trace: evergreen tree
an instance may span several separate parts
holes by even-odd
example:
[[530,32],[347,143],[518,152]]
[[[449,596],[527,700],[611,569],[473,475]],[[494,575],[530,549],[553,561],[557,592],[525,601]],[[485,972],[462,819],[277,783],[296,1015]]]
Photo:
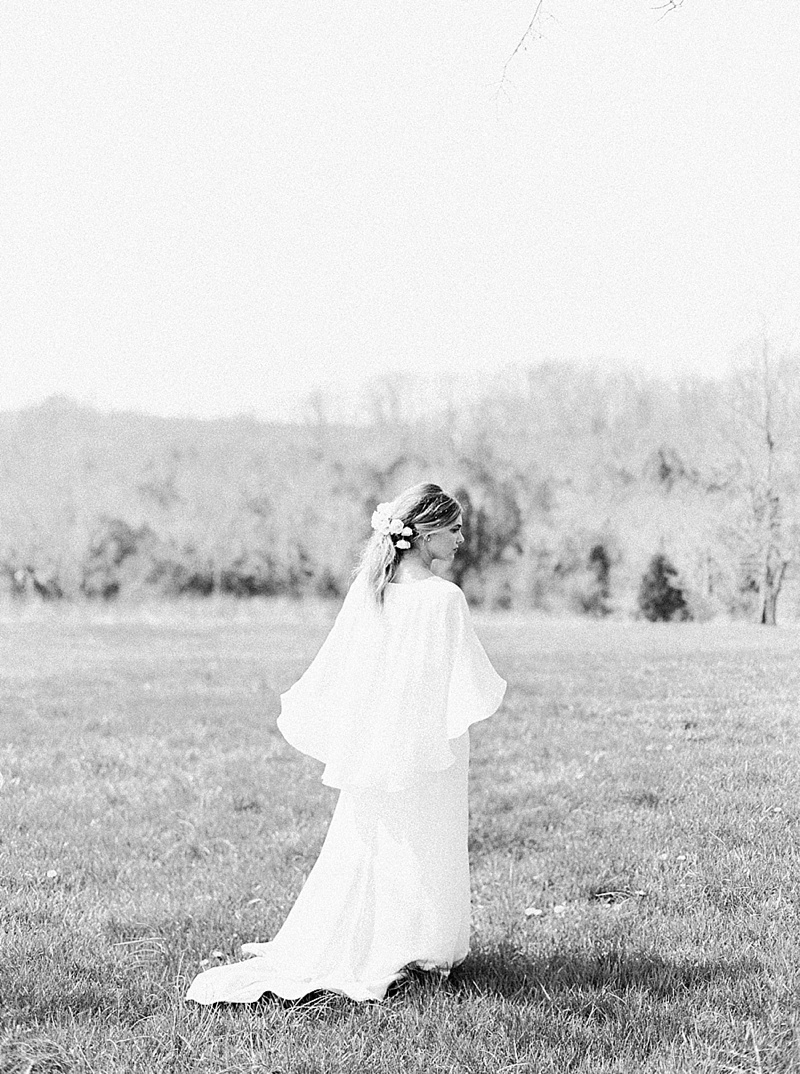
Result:
[[653,622],[685,621],[692,618],[682,589],[678,581],[678,572],[667,556],[661,552],[652,557],[645,573],[642,578],[638,595],[638,607],[644,618]]

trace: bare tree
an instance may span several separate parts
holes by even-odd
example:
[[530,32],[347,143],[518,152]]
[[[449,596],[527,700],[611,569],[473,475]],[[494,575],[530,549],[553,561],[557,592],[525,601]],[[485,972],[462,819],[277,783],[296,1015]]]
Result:
[[397,370],[392,370],[377,374],[366,383],[363,390],[364,405],[371,423],[378,426],[397,426],[405,424],[415,416],[414,378]]
[[798,517],[797,433],[800,366],[796,358],[780,348],[765,332],[746,365],[731,382],[729,402],[730,423],[725,435],[733,449],[733,487],[737,495],[739,508],[733,530],[743,552],[743,563],[750,584],[757,593],[757,620],[770,626],[776,622],[777,604],[787,573],[800,556],[800,525]]

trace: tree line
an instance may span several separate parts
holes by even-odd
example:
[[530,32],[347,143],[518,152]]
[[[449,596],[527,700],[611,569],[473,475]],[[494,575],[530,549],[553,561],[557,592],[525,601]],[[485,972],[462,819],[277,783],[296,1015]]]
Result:
[[773,623],[779,613],[795,617],[800,531],[800,363],[762,339],[744,362],[724,379],[667,381],[564,365],[511,366],[473,393],[435,392],[412,376],[386,375],[364,388],[360,410],[343,421],[333,401],[318,393],[310,399],[305,419],[290,424],[264,423],[248,417],[207,421],[100,412],[61,398],[0,418],[0,584],[9,598],[106,601],[150,596],[341,597],[346,590],[375,505],[416,480],[435,479],[462,500],[466,541],[451,571],[472,602],[489,608],[689,620],[724,614]]

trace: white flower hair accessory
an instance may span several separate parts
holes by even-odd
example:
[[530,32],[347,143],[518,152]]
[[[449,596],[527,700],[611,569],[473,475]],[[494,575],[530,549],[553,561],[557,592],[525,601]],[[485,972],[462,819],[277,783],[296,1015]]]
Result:
[[396,548],[403,550],[410,548],[411,544],[407,538],[413,536],[413,529],[405,524],[401,518],[391,516],[391,503],[380,503],[372,514],[371,523],[372,529],[383,536],[389,537],[393,542]]

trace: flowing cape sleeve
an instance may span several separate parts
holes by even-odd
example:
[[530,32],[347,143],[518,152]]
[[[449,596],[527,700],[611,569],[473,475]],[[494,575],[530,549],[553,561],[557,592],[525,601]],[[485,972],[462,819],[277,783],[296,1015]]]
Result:
[[282,697],[278,728],[291,745],[324,763],[323,782],[334,787],[380,787],[387,790],[402,790],[430,772],[446,769],[455,761],[450,741],[461,736],[471,724],[491,716],[501,704],[506,684],[494,670],[474,630],[464,595],[456,585],[438,578],[405,586],[389,586],[383,611],[378,609],[369,595],[362,575],[352,585],[330,632],[307,672]]

